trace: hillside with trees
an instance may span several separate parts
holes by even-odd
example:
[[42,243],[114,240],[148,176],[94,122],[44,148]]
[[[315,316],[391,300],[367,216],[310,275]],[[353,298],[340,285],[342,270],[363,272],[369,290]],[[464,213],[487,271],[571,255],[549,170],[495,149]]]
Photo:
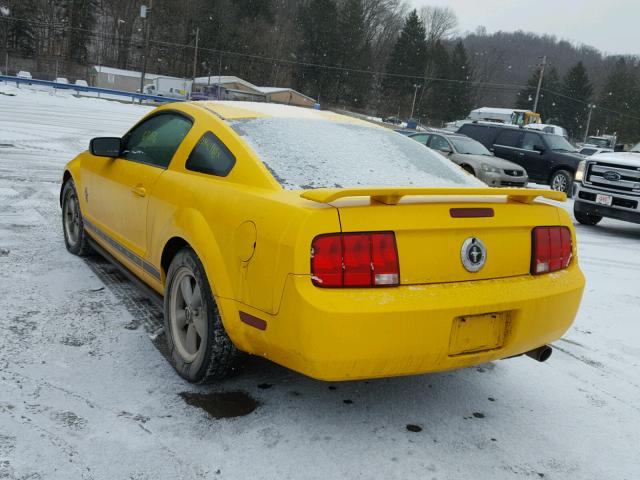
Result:
[[[481,26],[474,33],[458,33],[456,12],[448,8],[428,7],[416,11],[400,0],[154,0],[148,19],[150,35],[146,71],[189,78],[193,76],[196,33],[199,39],[195,75],[236,75],[259,85],[291,86],[329,106],[380,115],[415,116],[425,123],[436,125],[464,117],[473,107],[484,106],[532,108],[543,55],[548,57],[538,109],[546,121],[561,124],[578,140],[584,135],[589,108],[594,105],[591,132],[618,132],[625,142],[640,141],[640,58],[608,56],[591,47],[522,31],[489,33]],[[36,78],[53,78],[56,72],[79,78],[94,64],[140,71],[145,53],[145,21],[139,17],[140,7],[151,0],[0,0],[0,35],[10,74],[28,60]]]

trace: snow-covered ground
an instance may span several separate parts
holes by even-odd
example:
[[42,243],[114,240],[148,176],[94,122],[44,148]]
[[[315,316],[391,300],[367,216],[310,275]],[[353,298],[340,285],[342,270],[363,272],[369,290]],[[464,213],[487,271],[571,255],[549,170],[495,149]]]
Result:
[[[158,325],[158,313],[102,261],[80,259],[67,253],[63,245],[58,194],[62,166],[95,136],[120,134],[148,111],[148,107],[20,89],[19,93],[0,84],[0,399],[0,479],[183,479],[206,478],[241,479],[357,478],[370,479],[640,479],[640,226],[607,220],[595,228],[577,227],[581,262],[588,281],[579,317],[547,363],[539,364],[525,356],[465,370],[432,375],[332,384],[315,381],[256,358],[241,376],[211,387],[193,387],[178,378],[150,338]],[[215,419],[184,401],[182,393],[244,392],[260,404],[251,414],[229,419]],[[406,425],[417,425],[422,431],[410,432]]]

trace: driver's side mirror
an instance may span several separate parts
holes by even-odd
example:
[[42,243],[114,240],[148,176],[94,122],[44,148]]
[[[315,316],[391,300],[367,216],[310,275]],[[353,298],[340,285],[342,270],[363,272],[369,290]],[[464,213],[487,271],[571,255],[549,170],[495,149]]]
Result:
[[539,145],[534,145],[533,148],[533,150],[539,153],[544,153],[545,149],[543,146]]
[[91,139],[89,149],[92,155],[102,157],[116,158],[121,155],[123,147],[122,139],[118,137],[99,137]]

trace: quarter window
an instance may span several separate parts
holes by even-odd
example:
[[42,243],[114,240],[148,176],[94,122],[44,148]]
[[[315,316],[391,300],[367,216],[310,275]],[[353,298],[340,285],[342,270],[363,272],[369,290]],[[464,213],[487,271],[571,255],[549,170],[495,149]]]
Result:
[[173,113],[161,113],[150,118],[130,131],[124,138],[125,147],[122,158],[163,168],[168,167],[175,153],[192,126],[192,121],[183,116]]
[[516,147],[521,136],[521,132],[517,130],[512,130],[504,130],[500,133],[495,142],[496,145],[500,145],[510,147]]
[[236,160],[234,156],[222,142],[211,132],[207,132],[202,137],[191,153],[186,164],[186,169],[189,170],[223,177],[228,175],[235,164]]
[[426,146],[430,137],[429,135],[415,135],[411,136],[412,139]]

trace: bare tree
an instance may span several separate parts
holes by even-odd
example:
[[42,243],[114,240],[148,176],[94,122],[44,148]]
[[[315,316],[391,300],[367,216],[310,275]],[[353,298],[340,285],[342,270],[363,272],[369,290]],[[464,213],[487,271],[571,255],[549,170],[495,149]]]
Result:
[[458,20],[454,11],[449,7],[441,7],[427,6],[421,8],[419,13],[421,20],[424,24],[427,35],[427,41],[429,45],[433,45],[439,40],[448,40],[454,35],[458,24]]

